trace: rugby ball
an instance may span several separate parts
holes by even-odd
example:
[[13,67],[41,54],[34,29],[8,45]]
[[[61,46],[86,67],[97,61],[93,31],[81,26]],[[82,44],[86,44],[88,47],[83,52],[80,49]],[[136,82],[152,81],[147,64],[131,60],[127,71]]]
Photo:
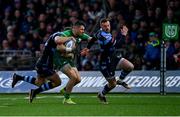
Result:
[[73,51],[75,48],[75,42],[73,40],[69,40],[66,42],[65,43],[66,48],[72,48]]
[[68,40],[70,41],[65,42],[65,46],[68,48],[72,48],[74,44],[74,41],[72,40]]

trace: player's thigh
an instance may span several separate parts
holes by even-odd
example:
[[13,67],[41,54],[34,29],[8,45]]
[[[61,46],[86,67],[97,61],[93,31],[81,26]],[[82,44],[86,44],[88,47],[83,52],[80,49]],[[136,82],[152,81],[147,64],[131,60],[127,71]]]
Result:
[[46,79],[43,77],[38,76],[36,80],[35,79],[35,84],[38,86],[40,86],[46,82]]
[[113,68],[112,70],[108,64],[101,64],[100,66],[100,70],[103,75],[106,79],[108,79],[114,76],[115,74],[115,72]]
[[46,78],[55,84],[60,85],[61,84],[61,80],[58,74],[55,72],[54,74]]
[[81,80],[81,78],[79,72],[76,67],[72,67],[72,68],[74,71],[76,75],[76,79],[79,83]]
[[78,79],[79,75],[77,73],[77,69],[73,69],[75,68],[73,67],[69,64],[67,64],[63,66],[62,71],[63,73],[67,75],[70,79]]
[[134,66],[131,62],[124,58],[121,58],[118,64],[119,68],[121,69],[128,70],[129,71],[134,69]]

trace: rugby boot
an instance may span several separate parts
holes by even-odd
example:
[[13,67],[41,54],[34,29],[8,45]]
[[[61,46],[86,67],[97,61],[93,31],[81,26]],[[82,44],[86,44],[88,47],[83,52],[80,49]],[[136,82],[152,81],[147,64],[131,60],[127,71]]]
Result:
[[75,102],[71,100],[71,98],[68,99],[64,98],[63,100],[63,104],[68,104],[73,105],[77,104]]
[[124,82],[120,80],[117,80],[117,85],[120,85],[127,89],[131,89],[131,86]]
[[15,72],[12,77],[12,85],[11,85],[13,89],[14,87],[19,80],[20,80],[19,75],[18,76]]
[[100,101],[100,102],[104,104],[108,104],[108,103],[105,96],[103,95],[99,92],[97,96],[97,97]]
[[36,94],[35,89],[31,89],[29,95],[29,101],[31,104],[33,100],[36,96]]

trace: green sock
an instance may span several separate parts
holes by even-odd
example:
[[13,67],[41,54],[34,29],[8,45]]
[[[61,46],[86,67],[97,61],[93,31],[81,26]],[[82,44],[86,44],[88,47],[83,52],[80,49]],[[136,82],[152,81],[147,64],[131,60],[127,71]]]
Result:
[[69,93],[65,93],[64,96],[67,100],[68,99],[70,98],[70,94]]

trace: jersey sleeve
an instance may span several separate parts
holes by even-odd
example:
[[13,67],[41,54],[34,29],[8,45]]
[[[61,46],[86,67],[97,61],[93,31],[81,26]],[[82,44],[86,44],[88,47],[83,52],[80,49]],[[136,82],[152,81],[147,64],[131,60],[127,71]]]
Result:
[[84,34],[79,37],[84,41],[90,40],[92,37],[87,34],[84,33]]

